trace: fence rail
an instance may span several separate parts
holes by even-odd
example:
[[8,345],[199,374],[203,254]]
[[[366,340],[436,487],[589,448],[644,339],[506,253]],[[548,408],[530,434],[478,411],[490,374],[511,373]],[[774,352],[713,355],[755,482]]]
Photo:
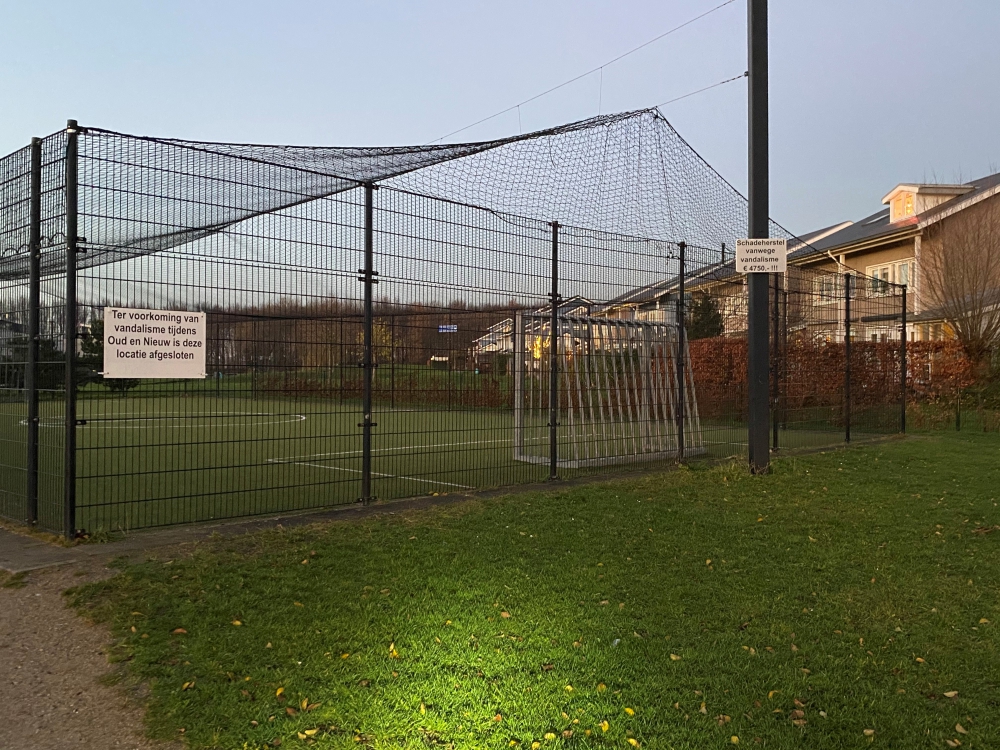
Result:
[[[420,192],[412,182],[351,180],[298,163],[282,150],[247,154],[233,146],[205,159],[204,148],[72,127],[0,160],[0,485],[0,515],[72,536],[79,530],[138,528],[516,484],[746,451],[746,287],[725,247],[735,247],[736,229],[718,244],[643,236],[507,211]],[[861,276],[793,267],[771,281],[772,450],[819,446],[902,430],[905,417],[905,291]],[[108,306],[204,312],[208,317],[205,379],[103,379],[103,309]]]

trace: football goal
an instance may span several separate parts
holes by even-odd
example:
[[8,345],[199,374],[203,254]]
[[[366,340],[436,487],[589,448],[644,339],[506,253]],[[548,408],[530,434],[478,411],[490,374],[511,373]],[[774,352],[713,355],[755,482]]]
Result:
[[[683,422],[684,456],[705,453],[688,350],[685,342],[683,357],[684,366],[679,368],[678,329],[674,323],[584,316],[558,316],[554,332],[550,314],[525,312],[516,315],[513,332],[514,370],[515,460],[532,463],[549,463],[551,450],[549,425],[553,391],[558,409],[557,462],[560,467],[575,468],[656,460],[678,455],[678,429]],[[556,367],[555,389],[551,378],[552,338],[555,334]]]

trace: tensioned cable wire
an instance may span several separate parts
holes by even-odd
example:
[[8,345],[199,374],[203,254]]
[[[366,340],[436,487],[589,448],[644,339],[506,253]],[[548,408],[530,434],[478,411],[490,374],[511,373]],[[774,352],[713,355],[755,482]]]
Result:
[[748,71],[744,73],[718,82],[674,98],[654,106],[657,108],[688,98],[695,95],[721,86],[725,84],[739,80],[748,77]]
[[737,1],[735,0],[726,0],[720,4],[689,20],[623,53],[601,65],[591,69],[514,105],[508,107],[489,116],[430,141],[426,145],[433,144],[514,110],[525,104],[529,103],[549,94],[603,69],[696,22]]

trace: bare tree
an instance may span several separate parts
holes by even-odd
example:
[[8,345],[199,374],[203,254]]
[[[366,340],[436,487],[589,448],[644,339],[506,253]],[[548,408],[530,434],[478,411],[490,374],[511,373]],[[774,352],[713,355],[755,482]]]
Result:
[[928,297],[951,327],[974,365],[981,365],[1000,342],[1000,198],[994,197],[956,213],[928,227],[923,247],[923,272]]

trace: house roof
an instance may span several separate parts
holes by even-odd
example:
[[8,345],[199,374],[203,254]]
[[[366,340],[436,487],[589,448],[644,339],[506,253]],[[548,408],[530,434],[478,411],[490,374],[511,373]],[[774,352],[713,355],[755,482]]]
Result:
[[[806,233],[790,239],[788,243],[788,258],[790,262],[802,261],[873,240],[906,234],[921,228],[971,204],[1000,193],[1000,172],[966,183],[968,190],[920,214],[890,224],[890,209],[886,207],[856,222],[846,221]],[[678,284],[676,276],[628,291],[607,302],[601,309],[606,309],[624,305],[644,305],[677,290]],[[691,272],[686,276],[686,283],[694,287],[700,282],[724,281],[743,276],[735,271],[734,259],[721,263],[708,264]],[[959,186],[938,186],[952,193]],[[930,193],[935,186],[925,186]],[[900,187],[915,187],[908,184]]]
[[[823,254],[882,237],[889,238],[897,234],[903,234],[936,221],[953,212],[1000,192],[1000,173],[967,182],[968,191],[921,213],[893,223],[889,223],[890,209],[885,208],[859,221],[847,225],[842,229],[812,241],[808,239],[809,235],[802,235],[805,245],[789,252],[789,261],[805,260],[813,256]],[[956,186],[942,186],[950,189]]]
[[[651,302],[678,290],[679,285],[678,278],[676,276],[631,290],[610,300],[601,307],[602,310],[626,305],[641,305]],[[726,261],[703,266],[685,274],[685,284],[695,287],[704,282],[720,282],[738,278],[742,284],[743,274],[736,271],[734,258]]]

